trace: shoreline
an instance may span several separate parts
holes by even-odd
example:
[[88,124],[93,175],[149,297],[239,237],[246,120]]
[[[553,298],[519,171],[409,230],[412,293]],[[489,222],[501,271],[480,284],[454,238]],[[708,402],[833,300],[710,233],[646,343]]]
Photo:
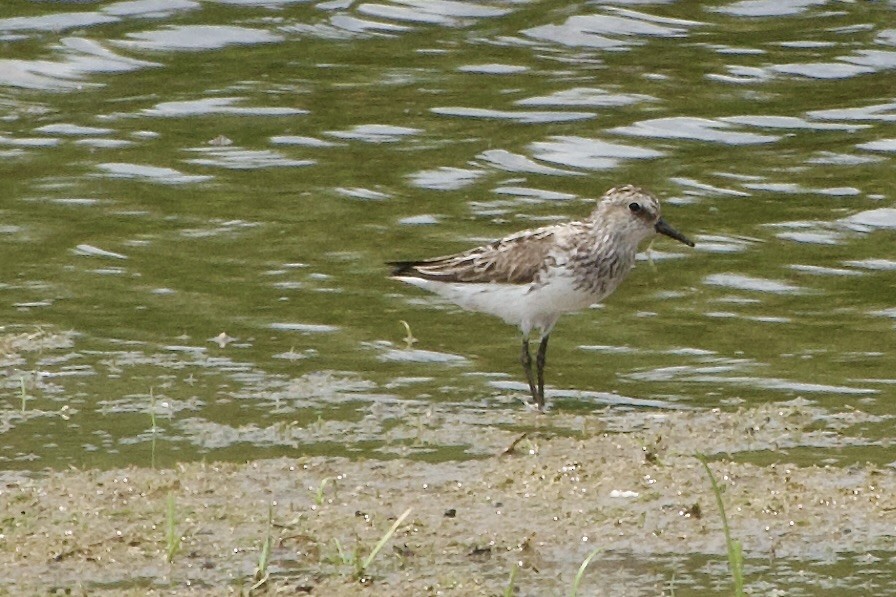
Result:
[[[256,591],[279,589],[317,595],[388,594],[502,595],[515,565],[514,584],[520,594],[567,594],[580,564],[594,548],[600,550],[582,579],[581,594],[658,595],[675,588],[730,587],[722,525],[709,480],[693,452],[717,446],[709,461],[722,489],[732,535],[743,544],[747,584],[775,562],[833,562],[839,555],[895,550],[896,470],[871,464],[840,467],[738,462],[720,453],[765,449],[797,436],[802,443],[836,442],[836,434],[818,422],[818,408],[792,402],[735,411],[630,412],[607,418],[603,429],[566,435],[540,430],[521,434],[503,430],[477,431],[495,454],[475,461],[430,463],[408,459],[375,460],[317,456],[231,463],[185,463],[170,469],[69,470],[5,481],[0,497],[6,516],[0,560],[3,590],[17,592],[67,589],[124,594],[238,593],[252,588],[263,545],[270,536],[269,577]],[[357,573],[358,561],[366,558],[402,512],[411,511],[362,575]],[[550,426],[577,425],[579,417],[548,415]],[[168,562],[172,537],[180,537]],[[863,413],[854,412],[849,421],[861,422]]]

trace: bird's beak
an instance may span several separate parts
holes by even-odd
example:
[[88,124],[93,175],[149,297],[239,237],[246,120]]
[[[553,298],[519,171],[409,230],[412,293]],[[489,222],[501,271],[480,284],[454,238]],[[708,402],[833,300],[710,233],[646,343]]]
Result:
[[695,246],[694,242],[693,242],[681,233],[676,230],[669,225],[661,218],[655,224],[655,231],[662,234],[679,241],[691,247]]

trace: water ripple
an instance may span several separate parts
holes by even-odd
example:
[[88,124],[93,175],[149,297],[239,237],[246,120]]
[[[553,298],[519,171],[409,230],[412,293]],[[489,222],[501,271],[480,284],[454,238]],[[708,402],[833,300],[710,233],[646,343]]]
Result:
[[513,172],[520,172],[551,175],[580,175],[580,172],[559,169],[548,166],[542,165],[521,155],[498,149],[484,151],[475,157],[501,169]]
[[314,137],[290,135],[280,135],[270,137],[270,143],[277,145],[293,145],[318,148],[329,147],[337,147],[343,144],[341,144],[320,139]]
[[436,190],[456,190],[471,185],[486,173],[481,170],[476,170],[448,167],[442,167],[434,169],[425,170],[409,175],[411,184],[418,187]]
[[813,62],[811,63],[795,63],[775,65],[770,67],[772,71],[783,74],[794,75],[816,79],[844,79],[875,72],[875,68],[864,66],[857,64],[850,64],[843,62]]
[[543,161],[561,164],[572,167],[597,170],[610,169],[614,168],[624,159],[649,159],[658,158],[664,155],[661,151],[634,146],[612,143],[597,139],[572,136],[555,136],[546,141],[532,143],[530,147],[535,157]]
[[129,258],[125,255],[102,249],[89,244],[79,244],[72,252],[78,255],[94,257],[100,257],[124,260]]
[[719,274],[712,274],[703,278],[703,283],[708,285],[719,286],[741,290],[772,293],[779,294],[793,294],[803,292],[803,288],[780,281],[763,278],[749,276],[733,273],[723,273]]
[[384,23],[367,19],[363,19],[348,15],[335,15],[329,20],[333,27],[339,30],[351,33],[366,33],[385,34],[400,33],[410,31],[410,27],[405,26],[393,23]]
[[400,141],[405,137],[419,134],[424,131],[415,128],[380,124],[367,124],[363,125],[357,125],[348,130],[340,131],[328,131],[324,134],[340,139],[364,141],[370,143],[392,143]]
[[800,264],[790,264],[789,268],[799,272],[813,275],[826,276],[860,276],[864,275],[864,272],[840,268],[835,268],[824,266],[819,266]]
[[201,4],[194,0],[127,0],[120,2],[116,2],[101,9],[103,13],[123,17],[132,17],[137,16],[151,18],[161,18],[171,16],[176,13],[193,10],[201,8]]
[[271,323],[268,327],[273,330],[280,331],[298,332],[305,334],[309,334],[332,333],[340,330],[339,326],[321,324],[317,324],[290,322],[280,322],[276,323]]
[[57,123],[42,126],[34,129],[37,132],[52,135],[81,136],[102,135],[106,135],[114,132],[113,129],[78,125],[67,123]]
[[800,393],[815,393],[857,395],[863,395],[878,394],[879,390],[868,388],[858,388],[849,386],[820,384],[814,383],[794,381],[784,379],[743,376],[717,376],[695,375],[680,380],[701,383],[721,383],[739,385],[764,389]]
[[699,26],[701,22],[679,19],[663,18],[635,11],[618,9],[614,15],[606,14],[577,15],[570,17],[561,25],[550,24],[533,27],[522,31],[524,35],[540,41],[546,41],[566,46],[577,46],[607,50],[621,50],[643,42],[640,37],[680,37],[686,35],[690,27]]
[[871,151],[896,152],[896,139],[889,138],[887,139],[881,139],[856,145],[856,148]]
[[863,125],[832,123],[823,123],[811,122],[799,117],[773,116],[761,115],[742,115],[740,116],[722,117],[717,120],[724,122],[774,129],[799,129],[822,130],[843,130],[852,132],[858,130],[867,128],[871,125]]
[[148,67],[158,67],[158,63],[123,57],[112,52],[97,42],[82,38],[72,37],[63,39],[55,49],[63,54],[63,60],[45,60],[0,59],[0,85],[40,90],[76,90],[89,84],[83,81],[84,76],[96,73],[120,73]]
[[283,37],[265,30],[234,26],[210,25],[179,25],[151,31],[126,34],[127,39],[113,42],[117,46],[131,49],[161,51],[195,51],[219,49],[231,45],[247,45],[278,42]]
[[728,65],[726,68],[728,74],[708,73],[704,76],[708,79],[725,83],[732,84],[746,85],[754,83],[761,83],[774,78],[765,68],[734,65]]
[[370,189],[357,187],[345,188],[347,187],[338,187],[334,189],[336,193],[346,197],[368,201],[382,201],[390,198],[392,196],[387,193]]
[[499,75],[517,74],[525,72],[529,70],[527,66],[495,63],[479,64],[462,65],[456,68],[460,72],[480,74]]
[[465,24],[466,20],[502,16],[509,13],[509,10],[494,7],[471,2],[462,2],[454,0],[393,0],[392,4],[362,3],[357,8],[358,12],[375,17],[425,24],[430,24],[446,26],[459,26]]
[[263,107],[259,106],[251,107],[237,106],[233,105],[246,99],[241,97],[214,97],[191,100],[171,101],[158,103],[152,108],[142,110],[142,114],[150,116],[171,117],[198,116],[216,114],[248,115],[257,116],[290,116],[308,114],[307,110],[283,107]]
[[653,102],[658,100],[650,95],[614,93],[598,88],[579,87],[569,89],[558,91],[548,95],[536,96],[516,101],[515,105],[528,106],[545,106],[562,107],[566,106],[583,107],[613,107],[626,106],[642,102]]
[[0,135],[0,144],[22,147],[53,147],[59,145],[60,140],[55,138],[13,138]]
[[315,160],[306,159],[302,160],[287,158],[277,152],[266,150],[250,150],[233,146],[224,148],[214,147],[191,148],[186,150],[201,154],[207,157],[189,159],[184,161],[191,164],[219,167],[236,170],[242,170],[277,167],[300,167],[316,164]]
[[413,363],[450,365],[463,365],[469,363],[468,359],[460,355],[452,354],[420,349],[407,349],[385,348],[377,358],[381,361],[386,362]]
[[122,163],[99,163],[96,167],[104,172],[109,178],[130,178],[164,184],[185,184],[201,182],[214,178],[208,175],[192,175],[184,174],[174,169],[140,164]]
[[717,12],[743,17],[756,17],[756,18],[799,15],[805,12],[810,8],[827,4],[827,0],[743,0],[715,9]]
[[886,122],[896,121],[896,102],[876,104],[864,106],[845,108],[836,108],[807,111],[808,117],[824,120],[838,120],[857,121],[868,120]]
[[720,195],[736,197],[748,197],[752,195],[749,192],[715,186],[691,178],[683,177],[670,177],[670,181],[685,187],[689,188],[688,194],[694,194],[714,196]]
[[748,239],[719,235],[698,235],[696,250],[712,253],[735,253],[742,252],[751,246],[754,242]]
[[772,143],[779,140],[781,136],[764,135],[733,130],[732,126],[724,122],[702,118],[690,117],[665,117],[637,122],[633,125],[609,129],[614,133],[633,136],[672,139],[684,139],[720,143],[730,145],[742,145]]
[[870,270],[887,271],[892,271],[896,270],[896,261],[887,259],[882,259],[868,258],[870,259],[858,260],[845,260],[841,263],[844,265]]
[[0,20],[0,31],[4,32],[15,31],[37,31],[60,32],[70,29],[87,27],[119,21],[116,17],[98,12],[72,12],[70,13],[60,13],[38,16],[5,18]]
[[544,111],[512,111],[467,107],[434,107],[429,110],[435,114],[471,118],[506,120],[530,124],[578,121],[594,118],[595,114],[588,112],[576,112],[566,111],[562,112]]
[[541,201],[566,201],[574,199],[578,196],[573,194],[527,187],[513,186],[500,186],[492,189],[493,193]]
[[832,165],[843,166],[853,166],[863,164],[868,164],[884,160],[885,158],[878,156],[862,156],[851,154],[836,153],[827,151],[820,151],[810,158],[806,159],[805,163],[810,164]]
[[877,229],[896,229],[896,208],[879,208],[860,212],[839,220],[838,223],[852,230],[859,232],[868,232]]

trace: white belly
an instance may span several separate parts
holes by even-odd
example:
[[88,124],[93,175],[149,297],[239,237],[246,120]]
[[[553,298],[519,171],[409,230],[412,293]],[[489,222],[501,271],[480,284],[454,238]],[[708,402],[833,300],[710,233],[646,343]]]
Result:
[[549,284],[541,286],[491,283],[447,283],[411,277],[395,276],[400,280],[437,294],[465,309],[489,314],[500,318],[510,324],[518,326],[526,336],[536,328],[543,334],[548,334],[562,313],[581,310],[602,298],[591,293],[575,289],[570,278],[563,276],[553,277]]

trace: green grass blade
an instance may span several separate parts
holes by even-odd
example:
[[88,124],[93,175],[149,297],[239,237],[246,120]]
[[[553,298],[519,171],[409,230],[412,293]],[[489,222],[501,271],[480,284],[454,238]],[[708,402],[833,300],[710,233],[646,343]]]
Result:
[[389,540],[406,518],[410,515],[412,508],[408,508],[403,514],[401,514],[387,532],[386,532],[367,557],[361,564],[361,572],[365,572],[382,548]]
[[503,593],[503,597],[513,597],[514,593],[514,588],[516,575],[520,567],[517,563],[514,563],[509,576],[508,583]]
[[576,575],[570,592],[570,597],[576,597],[578,593],[579,587],[586,570],[593,558],[602,550],[598,547],[593,549],[581,564]]
[[156,467],[156,435],[158,430],[156,421],[154,389],[151,386],[150,391],[150,407],[151,429],[151,467],[154,471]]
[[273,541],[272,533],[273,523],[273,503],[270,503],[269,508],[266,531],[259,556],[258,563],[254,576],[256,584],[251,587],[250,591],[258,588],[266,582],[268,578],[268,568]]
[[169,564],[172,563],[175,556],[180,551],[181,539],[176,529],[175,508],[175,500],[173,492],[169,492],[167,500],[166,533],[166,560]]
[[697,454],[696,456],[703,466],[710,480],[711,486],[721,515],[728,556],[729,569],[732,577],[732,583],[735,597],[743,597],[744,593],[743,562],[742,546],[740,542],[732,539],[727,517],[725,510],[720,488],[709,466],[705,456],[702,454]]

